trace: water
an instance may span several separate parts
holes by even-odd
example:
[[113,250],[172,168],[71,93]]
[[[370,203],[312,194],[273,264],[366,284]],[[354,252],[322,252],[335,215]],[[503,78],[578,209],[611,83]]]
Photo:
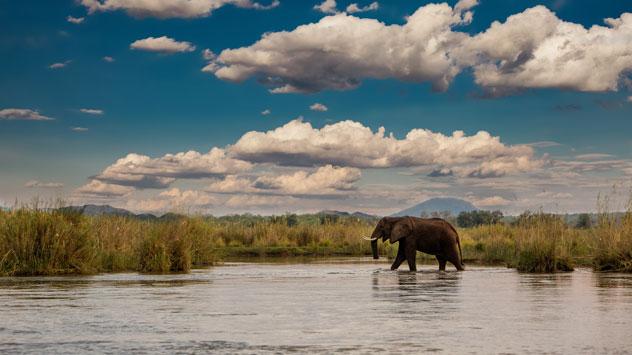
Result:
[[469,267],[467,272],[436,272],[433,266],[423,266],[419,273],[389,271],[387,264],[336,260],[304,264],[267,264],[235,263],[180,275],[109,274],[85,277],[0,278],[0,353],[26,352],[49,353],[122,352],[205,353],[332,353],[337,352],[370,353],[377,351],[395,353],[443,352],[448,353],[623,353],[632,352],[632,274],[596,274],[584,268],[568,274],[546,275],[527,275],[503,268]]

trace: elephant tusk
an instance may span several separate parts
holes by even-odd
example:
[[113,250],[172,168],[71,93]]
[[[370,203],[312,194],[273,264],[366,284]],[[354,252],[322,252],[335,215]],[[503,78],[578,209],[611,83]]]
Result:
[[374,238],[364,237],[362,237],[363,239],[369,241],[373,241],[379,239],[378,237]]

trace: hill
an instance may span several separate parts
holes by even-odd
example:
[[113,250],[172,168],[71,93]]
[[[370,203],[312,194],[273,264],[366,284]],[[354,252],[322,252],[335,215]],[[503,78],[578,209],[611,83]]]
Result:
[[127,210],[113,207],[109,205],[100,205],[86,204],[88,205],[76,206],[68,206],[61,209],[65,209],[79,212],[85,215],[91,216],[106,215],[111,215],[131,217],[142,219],[156,219],[157,217],[151,214],[135,214]]
[[317,213],[317,215],[331,216],[346,217],[353,217],[366,220],[371,220],[379,218],[378,216],[372,215],[365,213],[357,211],[352,213],[342,211],[332,210],[324,210],[322,211]]
[[474,206],[474,205],[467,201],[455,198],[432,198],[416,205],[393,214],[392,216],[420,216],[424,211],[427,215],[433,212],[438,212],[449,211],[455,216],[464,211],[468,212],[479,209]]

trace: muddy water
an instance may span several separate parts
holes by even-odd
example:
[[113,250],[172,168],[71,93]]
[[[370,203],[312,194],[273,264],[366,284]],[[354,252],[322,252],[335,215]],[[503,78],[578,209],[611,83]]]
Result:
[[632,351],[632,275],[614,274],[595,274],[588,270],[556,275],[527,275],[503,268],[470,267],[466,272],[436,272],[433,266],[422,266],[422,271],[415,273],[389,271],[386,264],[345,260],[331,260],[304,264],[268,264],[234,263],[181,275],[110,274],[87,277],[0,278],[0,353],[25,352],[49,353],[110,352],[285,353],[289,352],[324,353],[342,352],[359,353],[383,352],[398,353],[442,352],[447,353],[622,353]]

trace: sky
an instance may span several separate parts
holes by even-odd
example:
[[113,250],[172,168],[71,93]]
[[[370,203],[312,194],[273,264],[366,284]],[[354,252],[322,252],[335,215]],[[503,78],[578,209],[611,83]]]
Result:
[[552,0],[369,1],[137,0],[0,1],[0,205],[59,198],[71,204],[97,203],[157,214],[173,211],[209,214],[311,212],[323,210],[359,211],[387,215],[433,197],[459,197],[481,208],[515,214],[531,209],[562,213],[596,211],[599,197],[611,196],[611,210],[622,207],[632,185],[632,4],[626,1]]

